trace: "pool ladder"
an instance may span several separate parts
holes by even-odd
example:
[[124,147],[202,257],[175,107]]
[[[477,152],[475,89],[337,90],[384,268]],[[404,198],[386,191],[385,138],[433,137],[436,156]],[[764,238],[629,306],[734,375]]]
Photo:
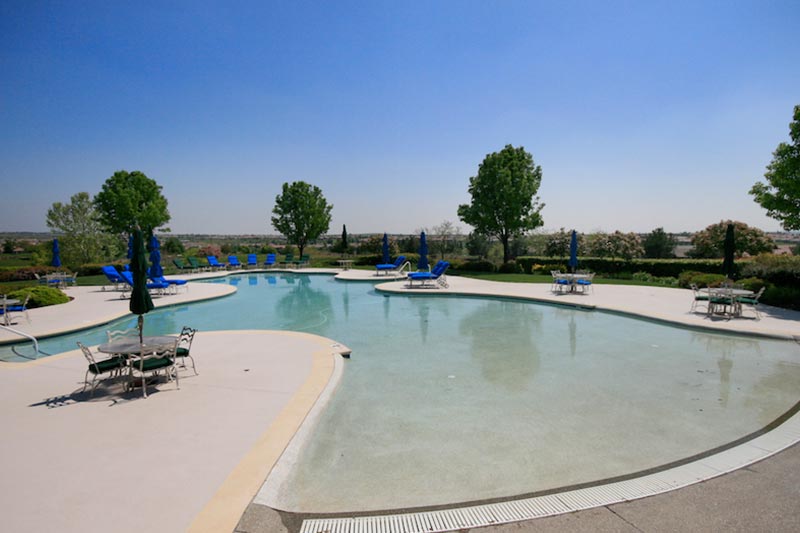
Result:
[[[39,352],[39,348],[37,339],[31,335],[5,325],[0,324],[0,328],[4,329],[13,333],[27,338],[32,341],[34,346],[35,354],[34,358],[38,360]],[[12,346],[12,351],[16,352]]]

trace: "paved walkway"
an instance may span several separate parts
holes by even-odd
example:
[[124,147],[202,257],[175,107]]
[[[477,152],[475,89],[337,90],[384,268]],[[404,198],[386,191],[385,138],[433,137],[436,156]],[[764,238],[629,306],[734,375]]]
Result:
[[[0,364],[0,420],[3,424],[5,453],[0,456],[1,486],[0,511],[9,530],[100,531],[112,520],[117,531],[231,530],[241,515],[237,531],[298,531],[300,519],[255,504],[247,505],[333,372],[332,340],[303,334],[255,331],[249,332],[204,332],[198,335],[193,349],[201,375],[185,375],[178,393],[167,383],[145,400],[102,387],[92,400],[79,393],[85,362],[77,351],[30,363]],[[600,531],[753,530],[787,531],[800,529],[800,513],[796,504],[800,491],[800,449],[797,445],[771,458],[734,473],[664,495],[546,519],[481,529],[485,531]],[[719,319],[689,312],[691,291],[651,287],[596,285],[594,294],[552,295],[547,284],[498,283],[450,276],[450,289],[422,289],[423,294],[479,294],[530,299],[627,313],[685,325],[800,340],[800,313],[762,306],[763,319]],[[127,314],[127,301],[92,287],[77,287],[66,290],[75,300],[65,305],[31,310],[31,323],[21,322],[18,327],[39,337],[101,324]],[[191,284],[188,292],[155,300],[157,306],[224,296],[236,289],[227,284]],[[409,293],[402,280],[377,285],[379,290]],[[350,271],[348,276],[374,282],[373,271]],[[11,335],[0,331],[0,343],[12,340]],[[226,274],[180,276],[192,279]],[[328,270],[305,269],[310,273],[332,273]]]

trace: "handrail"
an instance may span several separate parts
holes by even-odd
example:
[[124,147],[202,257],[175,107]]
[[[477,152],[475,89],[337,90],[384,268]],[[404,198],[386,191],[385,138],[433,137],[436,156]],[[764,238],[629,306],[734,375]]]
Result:
[[4,329],[11,332],[30,339],[33,343],[35,351],[35,358],[38,359],[39,351],[38,342],[36,338],[26,333],[10,327],[2,324],[0,324],[0,328]]
[[411,264],[410,261],[406,261],[403,265],[401,265],[400,269],[396,271],[398,275],[399,274],[402,274],[404,269],[405,269],[407,266],[410,273]]

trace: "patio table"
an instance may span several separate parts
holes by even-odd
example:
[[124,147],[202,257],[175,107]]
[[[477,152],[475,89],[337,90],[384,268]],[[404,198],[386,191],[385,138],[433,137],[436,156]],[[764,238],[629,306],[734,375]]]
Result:
[[[126,356],[128,371],[128,380],[132,375],[132,368],[133,360],[140,356],[143,351],[147,353],[153,352],[166,351],[176,344],[179,338],[178,336],[162,335],[164,336],[147,336],[143,337],[142,342],[138,343],[138,336],[134,338],[128,338],[98,345],[97,351],[110,354]],[[136,387],[136,382],[127,383],[131,387]]]
[[337,260],[337,262],[342,269],[345,270],[349,270],[354,263],[354,260],[345,260],[339,259],[341,260]]
[[[740,297],[751,297],[755,295],[753,291],[745,289],[727,288],[706,288],[701,290],[709,295],[708,315],[715,314],[715,308],[721,305],[723,308],[722,315],[728,315],[733,317],[737,317],[741,316],[741,305],[736,299]],[[712,304],[714,298],[730,298],[730,304]],[[731,311],[726,310],[730,305]]]

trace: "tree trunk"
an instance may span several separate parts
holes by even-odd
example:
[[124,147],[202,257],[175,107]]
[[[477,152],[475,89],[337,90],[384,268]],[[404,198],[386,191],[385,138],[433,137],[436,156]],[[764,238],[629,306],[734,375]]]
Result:
[[501,235],[500,237],[503,248],[503,262],[504,264],[508,262],[510,258],[509,245],[509,235]]

